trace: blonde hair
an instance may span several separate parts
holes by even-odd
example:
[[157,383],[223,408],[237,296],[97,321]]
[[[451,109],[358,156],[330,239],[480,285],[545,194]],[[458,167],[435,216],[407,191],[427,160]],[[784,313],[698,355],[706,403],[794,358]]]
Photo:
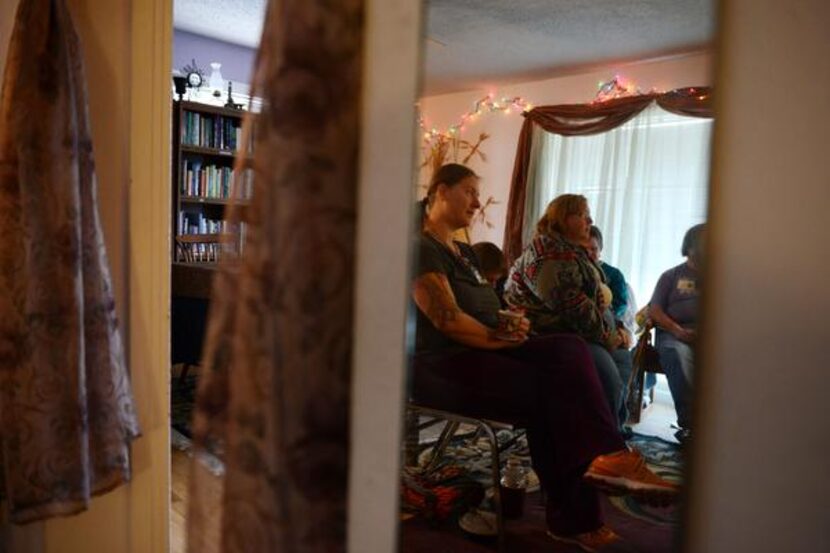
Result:
[[562,233],[565,227],[565,222],[568,216],[573,214],[577,214],[586,209],[588,202],[585,196],[574,194],[564,194],[557,197],[548,204],[543,215],[536,225],[536,234],[551,236]]

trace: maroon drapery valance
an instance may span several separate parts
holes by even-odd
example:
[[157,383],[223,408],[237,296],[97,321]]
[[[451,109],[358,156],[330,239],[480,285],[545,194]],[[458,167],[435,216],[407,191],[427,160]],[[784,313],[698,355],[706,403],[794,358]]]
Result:
[[507,212],[504,242],[504,251],[510,264],[521,254],[528,170],[532,143],[533,125],[540,125],[545,131],[566,136],[585,136],[606,132],[622,125],[643,111],[651,102],[656,101],[659,106],[669,112],[683,116],[713,118],[712,91],[710,87],[687,87],[660,94],[646,94],[615,99],[599,103],[555,105],[537,107],[525,113],[525,118],[518,142]]

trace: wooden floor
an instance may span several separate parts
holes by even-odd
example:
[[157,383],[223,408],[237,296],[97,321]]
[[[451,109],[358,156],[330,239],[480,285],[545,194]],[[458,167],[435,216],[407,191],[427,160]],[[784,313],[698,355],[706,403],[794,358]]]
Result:
[[[187,523],[187,510],[189,495],[188,491],[190,466],[191,460],[184,451],[173,448],[171,463],[171,553],[185,553],[187,549]],[[219,553],[218,532],[219,524],[211,524],[217,534],[216,539],[206,541],[213,546],[204,548],[199,553]],[[212,501],[216,501],[218,506],[220,486],[218,476],[215,481],[203,482],[212,488],[215,483],[216,494],[210,490],[206,495]],[[218,514],[218,508],[208,510]]]

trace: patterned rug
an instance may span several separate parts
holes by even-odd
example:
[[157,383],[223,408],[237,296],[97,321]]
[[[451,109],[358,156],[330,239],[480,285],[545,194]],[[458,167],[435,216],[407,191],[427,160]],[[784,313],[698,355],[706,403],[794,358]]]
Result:
[[[171,377],[171,447],[184,452],[190,457],[194,454],[192,441],[191,420],[194,407],[198,375],[191,373],[182,381],[176,376]],[[222,450],[221,446],[217,444],[209,444],[208,451],[200,454],[200,460],[215,474],[222,474],[224,470]]]
[[196,370],[191,370],[183,382],[177,375],[171,377],[171,426],[181,434],[189,439],[192,436],[191,427],[191,419],[195,403],[195,399],[198,375]]
[[[489,499],[492,495],[491,455],[488,441],[483,438],[478,438],[472,428],[462,426],[447,448],[444,458],[449,462],[463,466],[471,472],[473,477],[480,481],[488,491],[483,508],[492,508]],[[627,443],[642,454],[653,471],[666,479],[679,483],[682,479],[683,465],[682,452],[678,445],[652,436],[636,434]],[[675,525],[678,521],[678,510],[674,508],[654,508],[642,505],[630,497],[614,497],[608,499],[616,508],[632,517],[658,525]],[[520,459],[524,467],[530,469],[531,464],[526,436],[521,435],[515,443],[500,454],[502,464],[511,456]],[[434,447],[435,439],[430,439],[421,444],[418,459],[419,465],[424,466],[430,459]],[[511,430],[498,430],[497,437],[499,444],[504,444],[515,437]],[[533,490],[533,484],[539,481],[532,474],[529,492]]]
[[[627,442],[630,447],[639,451],[645,458],[649,467],[655,473],[669,481],[681,483],[683,479],[683,469],[684,465],[683,452],[679,445],[653,436],[636,434]],[[655,508],[642,505],[630,497],[611,497],[609,502],[617,508],[633,517],[656,524],[667,525],[676,525],[679,521],[679,509],[671,508]]]

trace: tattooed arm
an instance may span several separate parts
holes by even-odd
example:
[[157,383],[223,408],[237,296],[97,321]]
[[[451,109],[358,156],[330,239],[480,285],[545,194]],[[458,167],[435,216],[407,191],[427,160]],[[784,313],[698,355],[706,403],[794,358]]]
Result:
[[457,304],[446,275],[436,272],[430,272],[422,275],[414,281],[413,297],[417,306],[426,316],[436,328],[450,338],[459,343],[470,347],[486,349],[498,349],[519,346],[523,341],[514,342],[502,340],[496,337],[495,330],[484,325],[474,318],[462,311]]

